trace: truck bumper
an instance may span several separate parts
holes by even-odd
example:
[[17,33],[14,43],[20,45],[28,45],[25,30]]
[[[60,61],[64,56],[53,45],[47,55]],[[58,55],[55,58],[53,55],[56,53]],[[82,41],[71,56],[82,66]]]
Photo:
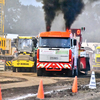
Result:
[[61,71],[63,69],[68,69],[72,70],[72,64],[70,63],[65,63],[51,62],[38,62],[37,65],[37,69],[44,68],[47,70],[45,71]]
[[15,67],[33,67],[35,62],[34,61],[26,60],[14,60],[16,61],[12,61],[12,66]]

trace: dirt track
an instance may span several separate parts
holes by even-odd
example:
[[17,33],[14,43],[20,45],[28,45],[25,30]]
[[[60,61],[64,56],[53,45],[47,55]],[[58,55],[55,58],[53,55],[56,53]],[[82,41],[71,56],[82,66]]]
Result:
[[[71,88],[73,83],[74,77],[55,76],[53,77],[37,77],[36,73],[14,73],[10,71],[8,72],[0,72],[0,81],[1,85],[2,93],[3,100],[11,100],[11,98],[14,98],[13,100],[17,100],[15,98],[18,97],[29,94],[32,93],[30,94],[35,94],[37,93],[40,80],[42,79],[43,81],[44,92],[50,91],[53,90],[53,93],[45,95],[45,99],[50,100],[48,99],[53,100],[64,100],[64,97],[71,98],[75,98],[79,95],[80,95],[79,98],[82,97],[82,94],[86,95],[89,93],[87,92],[88,90],[91,95],[91,90],[86,87],[87,88],[83,88],[83,86],[89,84],[90,79],[91,75],[91,73],[90,71],[88,75],[83,75],[82,73],[82,75],[78,77],[78,87],[79,91],[78,94],[73,94],[71,91],[71,89],[65,91],[59,92],[55,91],[58,89],[62,89]],[[100,72],[96,72],[95,78],[96,76],[96,82],[100,82]],[[36,97],[32,97],[33,98],[19,99],[20,100],[32,100],[34,98],[34,100],[37,100]],[[99,91],[98,92],[94,92],[98,94],[100,90],[95,90],[95,91]],[[92,93],[94,91],[93,89]],[[59,99],[56,98],[60,97],[59,98]]]
[[[48,77],[50,78],[46,77],[37,77],[36,73],[20,73],[6,72],[1,72],[0,75],[1,78],[0,79],[1,87],[2,85],[1,89],[15,88],[18,87],[25,87],[37,85],[39,84],[40,79],[42,79],[44,84],[52,84],[57,82],[57,80],[61,80],[59,79],[64,80],[67,79],[66,80],[66,81],[71,80],[72,80],[72,78],[68,78],[66,79],[66,77]],[[7,84],[8,83],[10,84]]]
[[[45,100],[73,100],[71,99],[78,100],[100,100],[99,98],[100,92],[100,84],[98,84],[96,89],[92,90],[85,86],[85,85],[89,84],[91,75],[91,71],[87,74],[89,75],[80,74],[82,75],[78,76],[78,93],[72,93],[72,91],[71,90],[74,79],[74,77],[59,76],[43,77],[37,77],[36,73],[14,73],[11,71],[8,71],[4,72],[0,72],[0,81],[2,92],[2,94],[3,100],[40,100],[36,98],[38,90],[40,80],[42,79],[43,81],[43,85],[44,91],[45,93],[49,91],[49,94],[45,94]],[[99,82],[100,82],[100,69],[99,71],[95,71],[96,83]],[[90,60],[91,62],[93,61],[92,57],[89,58],[91,58]],[[93,63],[91,63],[91,70],[92,68]],[[23,98],[26,96],[28,96],[27,98]],[[56,90],[61,89],[58,91]],[[21,96],[22,98],[22,99],[20,98]],[[51,91],[53,92],[50,92]],[[32,96],[29,96],[30,95]]]

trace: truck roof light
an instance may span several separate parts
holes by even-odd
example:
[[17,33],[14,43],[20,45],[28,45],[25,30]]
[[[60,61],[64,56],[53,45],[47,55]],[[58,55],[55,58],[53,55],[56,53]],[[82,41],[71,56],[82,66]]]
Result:
[[81,27],[81,30],[84,31],[85,31],[85,27]]
[[71,31],[73,35],[76,34],[76,36],[80,36],[81,34],[81,29],[71,29]]
[[77,33],[77,35],[80,35],[81,32],[78,28]]

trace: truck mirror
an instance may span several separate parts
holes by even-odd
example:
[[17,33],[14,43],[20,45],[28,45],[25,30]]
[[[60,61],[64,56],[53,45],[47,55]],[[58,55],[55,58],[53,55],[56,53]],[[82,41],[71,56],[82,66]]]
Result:
[[71,40],[71,48],[73,46],[72,39]]
[[37,44],[37,39],[33,39],[34,45],[35,48]]
[[73,43],[75,47],[77,44],[77,40],[75,38],[73,42],[75,43]]

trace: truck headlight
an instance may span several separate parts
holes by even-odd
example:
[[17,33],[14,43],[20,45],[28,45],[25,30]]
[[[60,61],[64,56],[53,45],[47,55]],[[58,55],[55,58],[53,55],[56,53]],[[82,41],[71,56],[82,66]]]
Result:
[[41,64],[40,63],[40,67],[43,67],[45,65]]
[[69,66],[66,64],[65,63],[64,68],[67,68]]

